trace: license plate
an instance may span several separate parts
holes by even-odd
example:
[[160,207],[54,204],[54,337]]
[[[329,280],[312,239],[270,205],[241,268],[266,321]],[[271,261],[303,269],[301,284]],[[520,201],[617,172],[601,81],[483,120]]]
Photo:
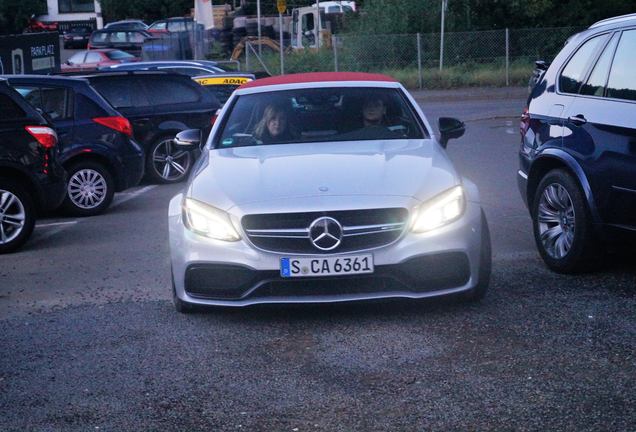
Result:
[[280,273],[283,278],[328,276],[358,274],[373,273],[374,270],[373,257],[370,253],[365,255],[357,255],[330,257],[285,257],[280,259]]
[[84,38],[80,37],[73,37],[73,40],[81,40]]

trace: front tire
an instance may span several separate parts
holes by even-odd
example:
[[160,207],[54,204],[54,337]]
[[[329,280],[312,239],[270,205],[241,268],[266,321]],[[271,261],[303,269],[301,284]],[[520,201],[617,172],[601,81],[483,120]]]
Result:
[[0,181],[0,254],[12,252],[22,246],[29,238],[34,228],[35,222],[35,208],[32,198],[23,187],[13,180],[1,178]]
[[599,246],[594,234],[590,216],[585,197],[576,180],[566,171],[562,169],[556,169],[547,173],[540,181],[533,201],[532,210],[533,231],[537,247],[542,258],[548,267],[558,273],[572,274],[592,270],[599,264]]
[[105,211],[112,201],[114,194],[114,183],[113,178],[109,171],[101,164],[90,161],[83,161],[74,164],[67,168],[69,179],[67,186],[67,193],[62,207],[69,213],[78,216],[92,216],[97,215]]
[[189,173],[192,162],[192,154],[188,151],[179,149],[174,142],[174,136],[163,136],[153,143],[148,150],[146,165],[146,171],[149,177],[153,182],[166,184],[179,182],[184,180]]

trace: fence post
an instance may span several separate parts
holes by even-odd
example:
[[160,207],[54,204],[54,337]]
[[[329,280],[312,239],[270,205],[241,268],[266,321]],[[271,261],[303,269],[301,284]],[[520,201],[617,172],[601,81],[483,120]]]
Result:
[[442,71],[443,69],[444,45],[444,36],[445,18],[446,4],[447,0],[442,0],[441,21],[440,45],[440,51],[439,70]]
[[337,37],[336,35],[332,35],[332,37],[331,41],[333,50],[334,58],[334,71],[338,73],[339,67],[338,61],[337,44]]
[[417,32],[417,51],[418,73],[418,77],[419,89],[422,90],[423,86],[422,66],[421,59],[421,34]]
[[249,64],[249,60],[250,42],[246,40],[244,49],[245,53],[245,65],[246,71],[249,71],[250,69]]
[[280,75],[284,75],[284,50],[283,29],[283,24],[282,13],[279,13],[279,37],[280,43],[279,41],[280,63]]
[[198,24],[199,23],[195,22],[193,34],[192,39],[194,47],[193,54],[194,60],[198,60],[200,57],[199,49],[198,30]]
[[506,53],[506,86],[509,86],[509,30],[510,29],[506,28],[505,33]]

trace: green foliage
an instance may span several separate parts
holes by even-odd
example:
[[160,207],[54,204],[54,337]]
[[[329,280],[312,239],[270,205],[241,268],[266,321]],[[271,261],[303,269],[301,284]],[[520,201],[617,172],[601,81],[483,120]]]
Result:
[[391,0],[366,0],[361,10],[350,22],[347,33],[364,34],[402,34],[437,31],[439,24],[441,1],[433,0],[402,0],[398,2]]
[[[586,26],[595,21],[612,16],[634,12],[634,0],[527,0],[448,0],[445,29],[449,32],[509,28],[555,27],[570,26]],[[440,24],[441,0],[357,0],[358,7],[361,12],[347,21],[347,32],[359,34],[389,34],[428,33],[440,32]],[[194,0],[101,0],[103,12],[107,20],[113,20],[127,18],[139,18],[150,21],[171,16],[181,16],[188,13],[194,4]],[[276,0],[261,0],[261,12],[265,15],[278,14],[275,8]],[[256,0],[245,0],[242,14],[256,15]],[[288,8],[308,6],[316,0],[288,0]],[[0,4],[12,4],[21,5],[43,0],[0,0]],[[234,2],[227,0],[213,0],[215,5]]]
[[0,0],[0,33],[13,34],[21,33],[28,24],[31,14],[46,13],[46,0]]
[[[574,26],[587,26],[601,19],[634,12],[634,0],[448,0],[448,8],[446,13],[445,30],[451,32],[511,28],[553,27]],[[440,32],[441,0],[365,0],[354,24],[350,28],[350,33],[376,34],[419,33]]]

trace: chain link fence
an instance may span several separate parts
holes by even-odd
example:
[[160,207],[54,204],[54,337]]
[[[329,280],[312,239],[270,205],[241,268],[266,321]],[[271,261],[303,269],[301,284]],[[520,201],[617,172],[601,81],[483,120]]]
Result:
[[[518,29],[471,32],[448,32],[444,34],[444,42],[442,47],[440,34],[346,35],[333,36],[331,42],[318,49],[291,50],[285,49],[282,61],[284,73],[326,71],[351,71],[389,73],[411,88],[427,88],[464,85],[525,85],[533,68],[534,61],[539,59],[550,61],[556,56],[568,38],[583,28],[574,27],[558,28]],[[264,71],[273,75],[281,73],[281,54],[270,50],[264,52],[253,46],[240,60],[244,68],[253,71]]]

